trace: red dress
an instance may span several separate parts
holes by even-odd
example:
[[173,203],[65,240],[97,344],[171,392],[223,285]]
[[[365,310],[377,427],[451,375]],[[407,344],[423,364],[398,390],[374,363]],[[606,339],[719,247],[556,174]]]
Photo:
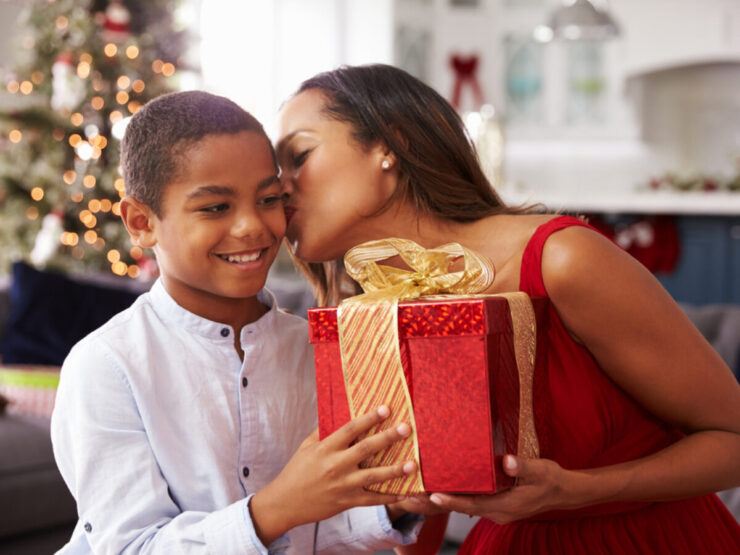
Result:
[[[740,554],[740,527],[715,494],[675,502],[603,504],[570,511],[555,511],[501,526],[482,518],[470,532],[458,554],[556,554],[647,553],[672,554]],[[656,418],[623,391],[602,371],[587,349],[572,340],[552,306],[549,329],[544,331],[549,337],[547,372],[549,399],[540,399],[542,409],[535,425],[549,437],[542,444],[541,457],[554,460],[567,469],[595,468],[636,459],[658,451],[682,437],[680,432]],[[520,289],[532,296],[547,296],[541,273],[541,257],[544,243],[551,234],[566,227],[585,224],[573,217],[555,217],[536,230],[524,251],[521,268]]]

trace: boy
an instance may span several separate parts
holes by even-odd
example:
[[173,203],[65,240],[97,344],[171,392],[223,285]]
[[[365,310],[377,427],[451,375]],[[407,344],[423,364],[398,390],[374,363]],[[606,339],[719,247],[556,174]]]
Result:
[[406,424],[351,445],[357,436],[388,415],[384,408],[359,418],[321,443],[314,434],[301,443],[316,424],[312,358],[304,320],[279,311],[270,293],[261,289],[285,230],[283,198],[272,147],[258,121],[226,98],[195,91],[165,95],[149,103],[132,118],[122,144],[122,165],[127,194],[121,203],[121,215],[135,245],[155,249],[161,278],[129,308],[77,344],[64,363],[52,423],[52,437],[58,466],[77,502],[80,520],[63,553],[113,552],[149,552],[268,553],[290,553],[371,551],[413,541],[420,523],[401,517],[393,528],[383,504],[399,501],[396,497],[367,492],[363,486],[413,471],[413,464],[374,469],[358,469],[359,461],[410,433]]

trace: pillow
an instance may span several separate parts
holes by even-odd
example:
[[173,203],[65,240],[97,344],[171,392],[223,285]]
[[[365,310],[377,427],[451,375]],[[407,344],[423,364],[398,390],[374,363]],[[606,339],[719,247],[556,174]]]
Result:
[[0,348],[3,364],[34,364],[59,366],[76,342],[118,313],[131,305],[139,293],[130,290],[79,281],[58,273],[37,270],[22,262],[16,262],[12,268],[12,279],[9,296],[10,300],[10,311],[5,335]]

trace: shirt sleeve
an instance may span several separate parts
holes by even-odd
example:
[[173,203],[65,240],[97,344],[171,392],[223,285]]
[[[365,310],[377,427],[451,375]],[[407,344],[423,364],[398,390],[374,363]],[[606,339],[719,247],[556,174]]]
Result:
[[58,467],[76,501],[81,526],[77,527],[84,535],[94,553],[170,553],[255,554],[264,552],[255,545],[250,536],[251,525],[246,498],[213,512],[181,511],[168,493],[168,485],[159,468],[132,392],[122,371],[101,342],[93,340],[78,344],[66,359],[62,369],[52,421],[52,440]]
[[395,527],[390,523],[385,506],[374,506],[370,507],[358,507],[351,509],[319,523],[317,538],[317,552],[324,554],[360,553],[365,552],[372,553],[377,550],[388,549],[401,545],[408,545],[416,542],[424,520],[422,515],[409,514],[398,521]]

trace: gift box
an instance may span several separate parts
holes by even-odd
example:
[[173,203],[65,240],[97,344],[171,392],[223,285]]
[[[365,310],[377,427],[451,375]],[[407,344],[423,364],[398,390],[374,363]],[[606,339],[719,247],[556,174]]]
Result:
[[49,418],[53,410],[60,373],[60,368],[55,366],[31,365],[17,365],[9,366],[0,366],[0,394],[7,399],[8,403],[6,410],[10,413],[25,414]]
[[[513,486],[513,480],[502,471],[502,456],[508,453],[516,454],[522,443],[519,436],[523,421],[529,419],[528,433],[534,433],[546,403],[541,402],[546,393],[546,336],[548,300],[544,298],[531,299],[536,325],[536,353],[531,381],[521,384],[515,353],[513,326],[508,299],[498,296],[469,296],[399,302],[397,309],[398,345],[405,379],[411,401],[424,491],[477,494],[498,492]],[[350,420],[350,410],[342,362],[336,307],[309,309],[310,342],[314,345],[320,438],[324,438]],[[367,356],[378,356],[370,351]]]

